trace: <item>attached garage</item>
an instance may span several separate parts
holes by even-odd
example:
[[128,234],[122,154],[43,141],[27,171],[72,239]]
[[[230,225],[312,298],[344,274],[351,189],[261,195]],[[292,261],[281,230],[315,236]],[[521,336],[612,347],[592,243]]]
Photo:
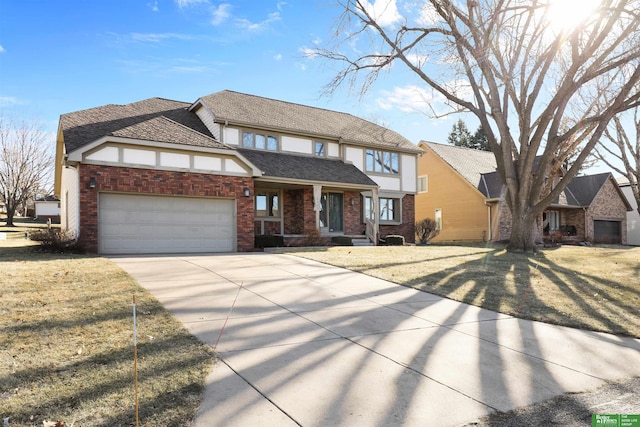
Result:
[[98,251],[103,254],[170,253],[226,252],[235,251],[236,233],[235,199],[200,198],[130,194],[100,193],[98,199]]
[[594,241],[597,243],[602,243],[621,244],[621,221],[594,220]]

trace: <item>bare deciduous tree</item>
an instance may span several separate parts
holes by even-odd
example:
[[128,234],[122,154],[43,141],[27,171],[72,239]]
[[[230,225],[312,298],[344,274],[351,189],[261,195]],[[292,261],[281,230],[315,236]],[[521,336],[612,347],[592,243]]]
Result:
[[637,108],[627,116],[633,116],[631,123],[624,123],[624,119],[631,119],[630,117],[618,116],[614,117],[610,126],[605,132],[605,139],[600,145],[596,147],[596,157],[601,160],[618,173],[622,175],[628,180],[638,207],[638,213],[640,213],[640,190],[639,186],[640,180],[640,110]]
[[6,206],[7,213],[6,226],[14,226],[13,222],[16,211],[19,206],[24,206],[28,200],[32,198],[38,190],[46,186],[53,167],[53,159],[50,148],[46,140],[46,134],[36,122],[9,120],[0,117],[0,199]]
[[[473,113],[479,120],[497,162],[499,172],[507,189],[506,200],[513,217],[509,251],[536,251],[537,220],[576,175],[614,116],[637,105],[640,99],[637,84],[640,78],[640,0],[567,1],[563,0],[470,0],[465,2],[446,0],[401,3],[401,0],[339,0],[339,5],[344,9],[335,32],[335,45],[317,48],[312,55],[343,64],[336,76],[327,86],[328,93],[345,83],[363,92],[385,71],[393,72],[398,66],[417,77],[451,113],[464,111]],[[566,159],[578,150],[578,154],[567,172],[560,175],[556,187],[544,186],[548,176],[557,174]],[[604,103],[597,101],[605,93],[610,102]],[[561,124],[569,122],[568,130],[562,130]],[[574,5],[574,9],[561,8],[568,3]]]

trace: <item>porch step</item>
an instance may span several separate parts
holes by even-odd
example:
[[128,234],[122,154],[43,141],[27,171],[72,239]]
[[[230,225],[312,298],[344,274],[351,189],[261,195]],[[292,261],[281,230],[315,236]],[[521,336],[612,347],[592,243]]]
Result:
[[372,242],[368,239],[364,238],[352,238],[352,242],[353,246],[374,246]]

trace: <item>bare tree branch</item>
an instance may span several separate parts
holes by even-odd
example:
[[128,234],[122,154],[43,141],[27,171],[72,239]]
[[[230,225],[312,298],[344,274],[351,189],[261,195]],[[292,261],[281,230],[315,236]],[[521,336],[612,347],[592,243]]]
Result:
[[[412,10],[417,2],[407,2],[397,7],[402,0],[386,0],[387,11],[408,10],[406,16],[386,19],[365,0],[338,0],[343,10],[336,33],[337,45],[345,49],[316,49],[315,56],[345,65],[327,86],[332,91],[345,82],[365,93],[384,71],[390,72],[397,62],[402,65],[442,98],[453,111],[465,110],[474,114],[485,132],[507,190],[506,199],[514,219],[510,249],[534,250],[533,226],[537,218],[567,186],[594,148],[615,116],[640,104],[640,0],[601,0],[597,9],[586,15],[571,28],[554,29],[551,8],[556,0],[471,0],[464,2],[449,0],[429,0]],[[549,173],[557,173],[566,159],[577,154],[575,161],[553,188],[545,188],[544,182]],[[428,19],[415,19],[426,14]]]

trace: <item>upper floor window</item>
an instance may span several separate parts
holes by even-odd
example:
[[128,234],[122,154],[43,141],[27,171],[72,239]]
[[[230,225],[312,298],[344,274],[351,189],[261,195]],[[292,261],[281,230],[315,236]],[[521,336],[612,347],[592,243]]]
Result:
[[366,171],[371,172],[387,174],[399,174],[399,162],[398,155],[399,154],[380,150],[366,149]]
[[315,141],[314,146],[314,150],[315,156],[322,157],[326,157],[326,144],[323,142],[319,141]]
[[428,178],[425,174],[425,176],[422,176],[418,177],[418,193],[428,192]]
[[264,150],[274,151],[278,151],[278,140],[276,136],[263,134],[258,133],[250,131],[244,131],[242,139],[242,147],[247,148],[252,148]]

